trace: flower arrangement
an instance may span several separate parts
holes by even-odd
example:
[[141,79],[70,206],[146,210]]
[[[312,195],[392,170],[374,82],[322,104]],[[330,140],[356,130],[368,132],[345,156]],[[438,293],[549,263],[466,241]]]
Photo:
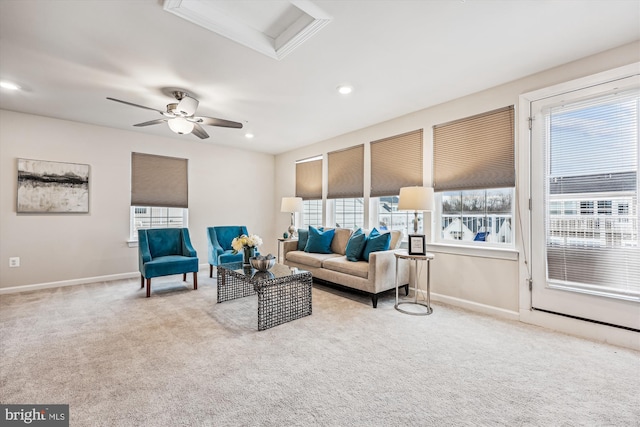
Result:
[[234,238],[231,244],[233,249],[233,253],[235,254],[242,251],[246,248],[255,248],[262,245],[263,241],[260,237],[256,235],[252,235],[248,236],[243,234],[239,237]]

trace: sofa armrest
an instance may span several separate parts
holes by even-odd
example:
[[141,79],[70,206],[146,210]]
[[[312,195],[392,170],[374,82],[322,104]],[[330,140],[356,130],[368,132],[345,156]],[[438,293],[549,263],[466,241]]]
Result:
[[[387,250],[370,253],[369,262],[369,279],[373,281],[375,293],[390,289],[395,287],[396,275],[396,263],[395,250]],[[398,265],[398,285],[401,286],[409,283],[409,263],[404,260],[399,260]]]
[[284,242],[283,240],[282,259],[286,261],[286,255],[287,253],[292,251],[296,251],[298,246],[298,241],[296,240],[285,240]]

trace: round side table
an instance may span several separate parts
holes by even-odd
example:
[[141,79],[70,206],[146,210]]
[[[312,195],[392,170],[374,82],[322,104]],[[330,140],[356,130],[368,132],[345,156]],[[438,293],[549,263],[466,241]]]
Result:
[[[409,255],[408,251],[395,251],[396,263],[395,291],[396,297],[394,308],[403,313],[413,315],[429,315],[434,311],[430,305],[430,261],[434,259],[434,254],[430,253],[425,253],[425,255]],[[414,261],[415,271],[413,283],[414,297],[414,301],[399,301],[399,297],[398,292],[399,288],[398,275],[398,265],[401,258],[410,261]],[[418,261],[427,262],[427,298],[426,303],[417,300],[418,290]],[[424,306],[427,311],[417,312],[404,310],[399,306],[405,304],[410,304]]]

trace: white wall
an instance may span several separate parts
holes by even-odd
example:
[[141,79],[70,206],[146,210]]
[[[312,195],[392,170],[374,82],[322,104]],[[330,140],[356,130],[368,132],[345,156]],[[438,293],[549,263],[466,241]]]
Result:
[[[424,128],[424,184],[429,185],[432,180],[432,155],[433,151],[432,126],[510,105],[515,105],[517,110],[519,96],[524,93],[573,79],[640,61],[640,41],[630,44],[468,96],[416,112],[379,124],[276,156],[276,197],[291,195],[295,192],[295,160],[322,154],[335,150],[365,143],[365,176],[369,175],[369,142],[421,128]],[[436,298],[456,304],[517,318],[519,310],[519,296],[522,291],[519,281],[519,271],[524,268],[524,256],[519,247],[519,238],[516,252],[503,254],[493,251],[489,258],[475,253],[470,254],[443,246],[430,245],[428,249],[437,255],[432,265],[432,290]],[[365,197],[369,192],[369,181],[365,178]],[[279,228],[284,227],[287,223],[279,218]],[[470,69],[469,78],[473,78],[473,73]],[[524,230],[528,229],[528,224],[523,224]]]
[[[128,248],[130,199],[130,159],[132,151],[177,157],[189,159],[189,227],[192,243],[197,251],[201,265],[207,263],[206,226],[240,224],[247,226],[249,231],[262,236],[265,244],[263,251],[275,253],[275,227],[276,199],[273,188],[275,156],[217,146],[189,136],[180,139],[156,137],[137,132],[120,130],[0,110],[0,289],[28,285],[40,285],[55,282],[81,281],[95,277],[124,275],[137,272],[137,248]],[[90,214],[16,214],[16,198],[17,158],[90,164]],[[8,257],[19,256],[22,264],[19,268],[9,268]]]

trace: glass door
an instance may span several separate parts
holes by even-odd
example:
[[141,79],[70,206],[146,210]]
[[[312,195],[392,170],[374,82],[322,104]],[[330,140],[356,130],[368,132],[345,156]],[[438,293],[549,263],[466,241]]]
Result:
[[635,76],[532,102],[531,162],[532,226],[532,303],[534,308],[633,329],[640,330],[640,252],[638,234],[638,175],[640,87],[639,77]]

